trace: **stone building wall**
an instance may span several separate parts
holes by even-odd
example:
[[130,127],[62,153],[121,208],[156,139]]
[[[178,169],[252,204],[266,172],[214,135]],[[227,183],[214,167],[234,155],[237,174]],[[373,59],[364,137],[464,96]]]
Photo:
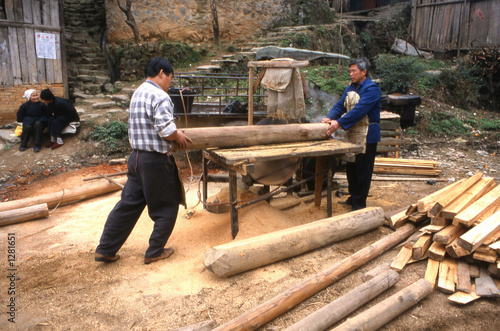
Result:
[[[166,40],[193,43],[205,42],[213,39],[212,16],[210,4],[211,0],[168,0],[146,1],[132,0],[132,11],[142,38],[146,41]],[[256,35],[262,30],[272,25],[283,17],[291,13],[289,1],[279,0],[218,0],[217,4],[219,24],[221,39],[226,41],[247,40]],[[123,40],[133,40],[133,34],[131,29],[125,22],[126,16],[119,8],[115,0],[106,0],[106,7],[108,34],[108,42],[117,44]]]

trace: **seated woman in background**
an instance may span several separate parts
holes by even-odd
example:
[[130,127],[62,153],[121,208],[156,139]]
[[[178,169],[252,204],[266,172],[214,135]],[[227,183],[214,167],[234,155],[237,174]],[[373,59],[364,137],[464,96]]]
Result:
[[21,105],[17,113],[17,122],[22,122],[22,128],[21,143],[19,149],[21,151],[25,151],[31,136],[34,135],[34,152],[39,152],[40,150],[43,132],[48,123],[49,115],[49,111],[47,105],[39,101],[39,96],[37,91],[33,89],[30,89],[25,92],[23,97],[29,100]]
[[69,100],[54,96],[50,89],[45,89],[41,91],[40,96],[43,102],[47,104],[51,116],[48,125],[50,137],[50,141],[47,145],[47,148],[55,149],[63,145],[62,134],[63,129],[71,122],[78,122],[80,119],[76,110]]

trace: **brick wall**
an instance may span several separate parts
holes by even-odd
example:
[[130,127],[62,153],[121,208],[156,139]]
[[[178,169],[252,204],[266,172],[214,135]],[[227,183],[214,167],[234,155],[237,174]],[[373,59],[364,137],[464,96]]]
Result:
[[64,93],[63,84],[46,84],[44,85],[26,85],[4,86],[0,86],[0,125],[8,124],[16,121],[16,114],[19,108],[23,103],[27,101],[23,96],[25,91],[29,89],[34,89],[38,91],[39,94],[42,89],[48,88],[52,91],[54,95],[63,97]]

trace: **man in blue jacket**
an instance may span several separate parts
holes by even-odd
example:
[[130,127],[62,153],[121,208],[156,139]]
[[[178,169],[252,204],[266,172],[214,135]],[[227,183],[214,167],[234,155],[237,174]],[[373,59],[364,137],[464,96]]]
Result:
[[377,145],[381,138],[380,127],[381,90],[369,77],[370,65],[368,59],[361,57],[350,63],[350,76],[352,83],[346,89],[340,100],[333,107],[328,114],[326,118],[322,119],[322,123],[329,123],[330,125],[327,135],[331,135],[340,128],[348,130],[357,123],[362,120],[367,120],[369,126],[366,138],[366,148],[365,153],[356,155],[355,162],[348,162],[346,166],[346,173],[348,181],[348,188],[350,196],[345,203],[352,205],[352,210],[358,210],[366,207],[366,201],[370,187],[374,164]]

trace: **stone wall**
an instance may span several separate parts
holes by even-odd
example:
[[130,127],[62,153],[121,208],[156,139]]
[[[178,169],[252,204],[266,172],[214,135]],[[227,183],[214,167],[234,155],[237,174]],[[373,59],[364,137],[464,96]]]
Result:
[[35,89],[40,93],[41,90],[48,88],[57,96],[64,96],[64,89],[62,84],[53,84],[49,85],[45,84],[39,85],[26,85],[4,86],[0,87],[0,125],[8,124],[16,121],[16,115],[19,108],[23,103],[27,101],[23,96],[25,91],[29,89]]
[[[132,0],[132,11],[142,38],[146,41],[166,40],[173,41],[180,41],[188,43],[198,43],[213,40],[212,18],[210,0],[168,0],[144,1]],[[219,24],[221,39],[226,41],[247,40],[256,35],[261,31],[271,26],[285,16],[290,15],[291,11],[289,1],[279,0],[218,0],[217,4]],[[108,34],[108,42],[117,44],[123,40],[133,40],[133,34],[131,29],[125,22],[126,16],[119,8],[115,0],[106,0],[106,7]]]

